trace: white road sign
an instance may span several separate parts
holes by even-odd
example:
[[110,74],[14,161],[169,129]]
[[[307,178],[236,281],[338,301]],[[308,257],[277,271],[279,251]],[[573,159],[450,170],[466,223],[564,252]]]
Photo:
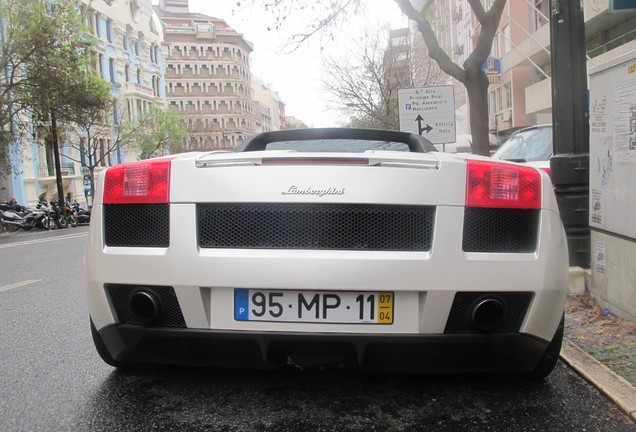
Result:
[[400,131],[415,133],[423,136],[435,144],[451,143],[456,141],[456,128],[454,94],[453,85],[408,89],[402,89],[398,92]]

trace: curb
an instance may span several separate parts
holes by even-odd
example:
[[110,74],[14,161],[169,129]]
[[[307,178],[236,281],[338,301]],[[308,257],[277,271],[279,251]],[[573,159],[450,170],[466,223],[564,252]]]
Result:
[[571,367],[579,374],[604,394],[623,410],[632,420],[636,422],[636,388],[623,378],[619,376],[589,354],[584,351],[567,338],[564,338],[560,355],[561,359]]

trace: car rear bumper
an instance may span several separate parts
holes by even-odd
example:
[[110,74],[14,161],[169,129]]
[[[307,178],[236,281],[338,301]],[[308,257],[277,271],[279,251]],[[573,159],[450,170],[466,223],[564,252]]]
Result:
[[178,328],[162,328],[131,325],[114,325],[103,328],[99,333],[114,360],[125,363],[156,363],[195,366],[274,368],[290,364],[305,367],[334,366],[356,367],[368,371],[423,372],[438,373],[483,372],[530,372],[536,367],[549,342],[521,333],[400,335],[300,333],[231,331]]

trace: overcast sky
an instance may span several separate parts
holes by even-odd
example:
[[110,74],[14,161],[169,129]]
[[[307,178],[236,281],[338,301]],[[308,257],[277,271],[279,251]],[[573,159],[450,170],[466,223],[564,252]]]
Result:
[[252,56],[252,72],[278,92],[286,106],[286,114],[296,117],[311,126],[318,127],[338,126],[339,114],[327,109],[327,104],[321,95],[320,73],[322,69],[321,52],[345,54],[353,38],[361,36],[364,21],[376,22],[394,29],[407,26],[407,21],[392,0],[365,0],[373,6],[367,8],[365,17],[353,17],[347,24],[347,28],[335,34],[335,43],[326,37],[315,37],[292,54],[281,51],[285,41],[293,31],[292,26],[302,20],[312,19],[308,16],[298,16],[289,24],[277,31],[267,31],[268,26],[274,26],[274,16],[265,14],[259,7],[250,7],[236,8],[237,0],[189,0],[190,12],[204,14],[225,20],[234,29],[245,36],[254,46]]

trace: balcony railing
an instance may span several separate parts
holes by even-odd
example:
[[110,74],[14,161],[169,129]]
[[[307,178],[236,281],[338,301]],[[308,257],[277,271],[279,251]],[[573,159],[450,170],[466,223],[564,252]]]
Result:
[[590,58],[593,58],[612,50],[631,41],[636,39],[636,29],[635,29],[616,38],[610,41],[591,50],[587,53]]
[[144,96],[150,97],[154,96],[152,88],[147,87],[136,83],[134,82],[126,82],[125,85],[125,91],[133,93],[132,92],[140,94]]
[[[38,167],[38,177],[48,177],[55,176],[55,169],[53,165],[50,170],[47,164],[40,164]],[[61,166],[62,175],[65,176],[71,175],[75,175],[75,165],[72,163],[62,163]]]

